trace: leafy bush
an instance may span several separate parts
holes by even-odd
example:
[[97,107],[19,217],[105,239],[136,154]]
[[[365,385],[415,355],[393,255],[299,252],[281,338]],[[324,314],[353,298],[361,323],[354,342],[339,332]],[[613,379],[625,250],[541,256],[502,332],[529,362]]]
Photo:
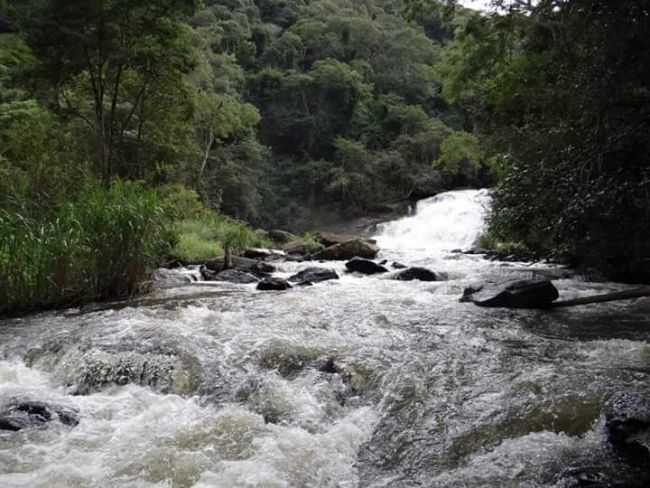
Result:
[[178,240],[172,251],[172,256],[186,263],[202,262],[223,256],[226,248],[235,253],[249,247],[270,245],[268,240],[256,233],[245,224],[204,208],[201,213],[190,219],[186,219],[176,223],[174,230],[178,235]]

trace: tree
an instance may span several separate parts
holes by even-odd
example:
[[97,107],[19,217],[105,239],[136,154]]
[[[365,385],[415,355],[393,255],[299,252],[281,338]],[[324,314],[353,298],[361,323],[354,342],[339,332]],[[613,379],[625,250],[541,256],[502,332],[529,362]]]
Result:
[[[47,0],[24,21],[28,42],[42,62],[41,74],[50,81],[53,91],[53,104],[59,112],[78,118],[94,133],[94,152],[98,172],[106,182],[115,174],[132,173],[125,165],[124,154],[120,154],[129,140],[134,139],[139,146],[147,136],[144,132],[149,118],[173,107],[165,97],[176,97],[183,101],[182,75],[190,70],[193,64],[187,28],[183,22],[194,10],[194,0],[156,0],[145,2],[134,0],[77,0]],[[155,131],[148,140],[155,143]]]

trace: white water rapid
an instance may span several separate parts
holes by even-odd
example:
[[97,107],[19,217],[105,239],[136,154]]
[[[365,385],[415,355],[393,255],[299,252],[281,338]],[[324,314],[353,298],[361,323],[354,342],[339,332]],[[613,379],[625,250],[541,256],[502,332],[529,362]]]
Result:
[[[382,226],[377,237],[384,259],[446,272],[450,279],[438,282],[394,281],[391,275],[365,276],[344,273],[344,263],[278,262],[278,277],[315,265],[334,268],[342,278],[282,292],[258,292],[253,285],[210,283],[156,292],[149,303],[98,310],[71,310],[0,321],[0,427],[5,409],[22,402],[41,402],[77,417],[77,426],[56,413],[40,426],[0,431],[0,488],[398,488],[569,487],[575,470],[588,469],[604,478],[633,483],[643,478],[612,454],[603,429],[603,404],[618,390],[650,394],[649,300],[551,312],[483,309],[457,301],[466,285],[476,280],[531,276],[527,265],[495,262],[450,251],[471,247],[481,232],[489,196],[485,190],[446,193],[420,203],[414,215]],[[563,279],[555,281],[564,297],[619,289],[620,285]]]
[[490,198],[487,190],[465,190],[463,191],[449,192],[418,202],[414,214],[405,218],[384,224],[379,227],[378,244],[385,249],[425,253],[433,255],[458,249],[466,250],[475,245],[485,227],[485,217],[490,205]]

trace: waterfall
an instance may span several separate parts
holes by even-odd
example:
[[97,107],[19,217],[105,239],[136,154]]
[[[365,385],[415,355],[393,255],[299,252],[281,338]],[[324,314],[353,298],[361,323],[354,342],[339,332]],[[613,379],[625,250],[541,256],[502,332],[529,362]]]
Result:
[[450,251],[456,249],[466,249],[473,246],[485,228],[485,218],[491,200],[488,190],[464,190],[447,192],[418,202],[413,214],[398,220],[380,225],[378,234],[376,238],[380,247],[397,251],[412,250],[424,250],[436,252]]

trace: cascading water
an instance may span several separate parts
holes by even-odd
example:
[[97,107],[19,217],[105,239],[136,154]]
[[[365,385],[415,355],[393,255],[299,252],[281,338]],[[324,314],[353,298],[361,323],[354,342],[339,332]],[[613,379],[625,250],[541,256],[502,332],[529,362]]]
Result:
[[[481,231],[488,195],[484,190],[447,193],[420,203],[415,215],[382,226],[377,237],[384,258],[450,272],[450,280],[432,283],[392,281],[391,274],[371,277],[343,274],[343,264],[326,263],[341,273],[341,279],[279,293],[256,292],[253,285],[213,284],[213,296],[205,296],[206,286],[162,291],[150,305],[84,313],[74,310],[0,322],[0,413],[21,402],[41,402],[76,416],[79,424],[64,423],[57,412],[43,425],[16,431],[0,430],[0,488],[105,487],[128,488],[263,488],[568,487],[566,472],[588,465],[590,473],[627,480],[641,478],[610,451],[602,425],[604,401],[616,391],[650,393],[649,300],[551,312],[483,309],[457,301],[464,287],[472,280],[529,275],[519,264],[494,263],[448,251],[471,246]],[[592,284],[566,279],[556,282],[564,296],[618,289],[614,284]],[[285,275],[318,263],[281,263],[277,274]]]
[[414,215],[395,221],[383,224],[379,228],[378,243],[382,248],[406,251],[423,251],[430,253],[460,249],[464,250],[473,246],[476,242],[484,228],[485,216],[490,204],[490,197],[488,190],[466,190],[446,193],[418,202],[416,206]]

